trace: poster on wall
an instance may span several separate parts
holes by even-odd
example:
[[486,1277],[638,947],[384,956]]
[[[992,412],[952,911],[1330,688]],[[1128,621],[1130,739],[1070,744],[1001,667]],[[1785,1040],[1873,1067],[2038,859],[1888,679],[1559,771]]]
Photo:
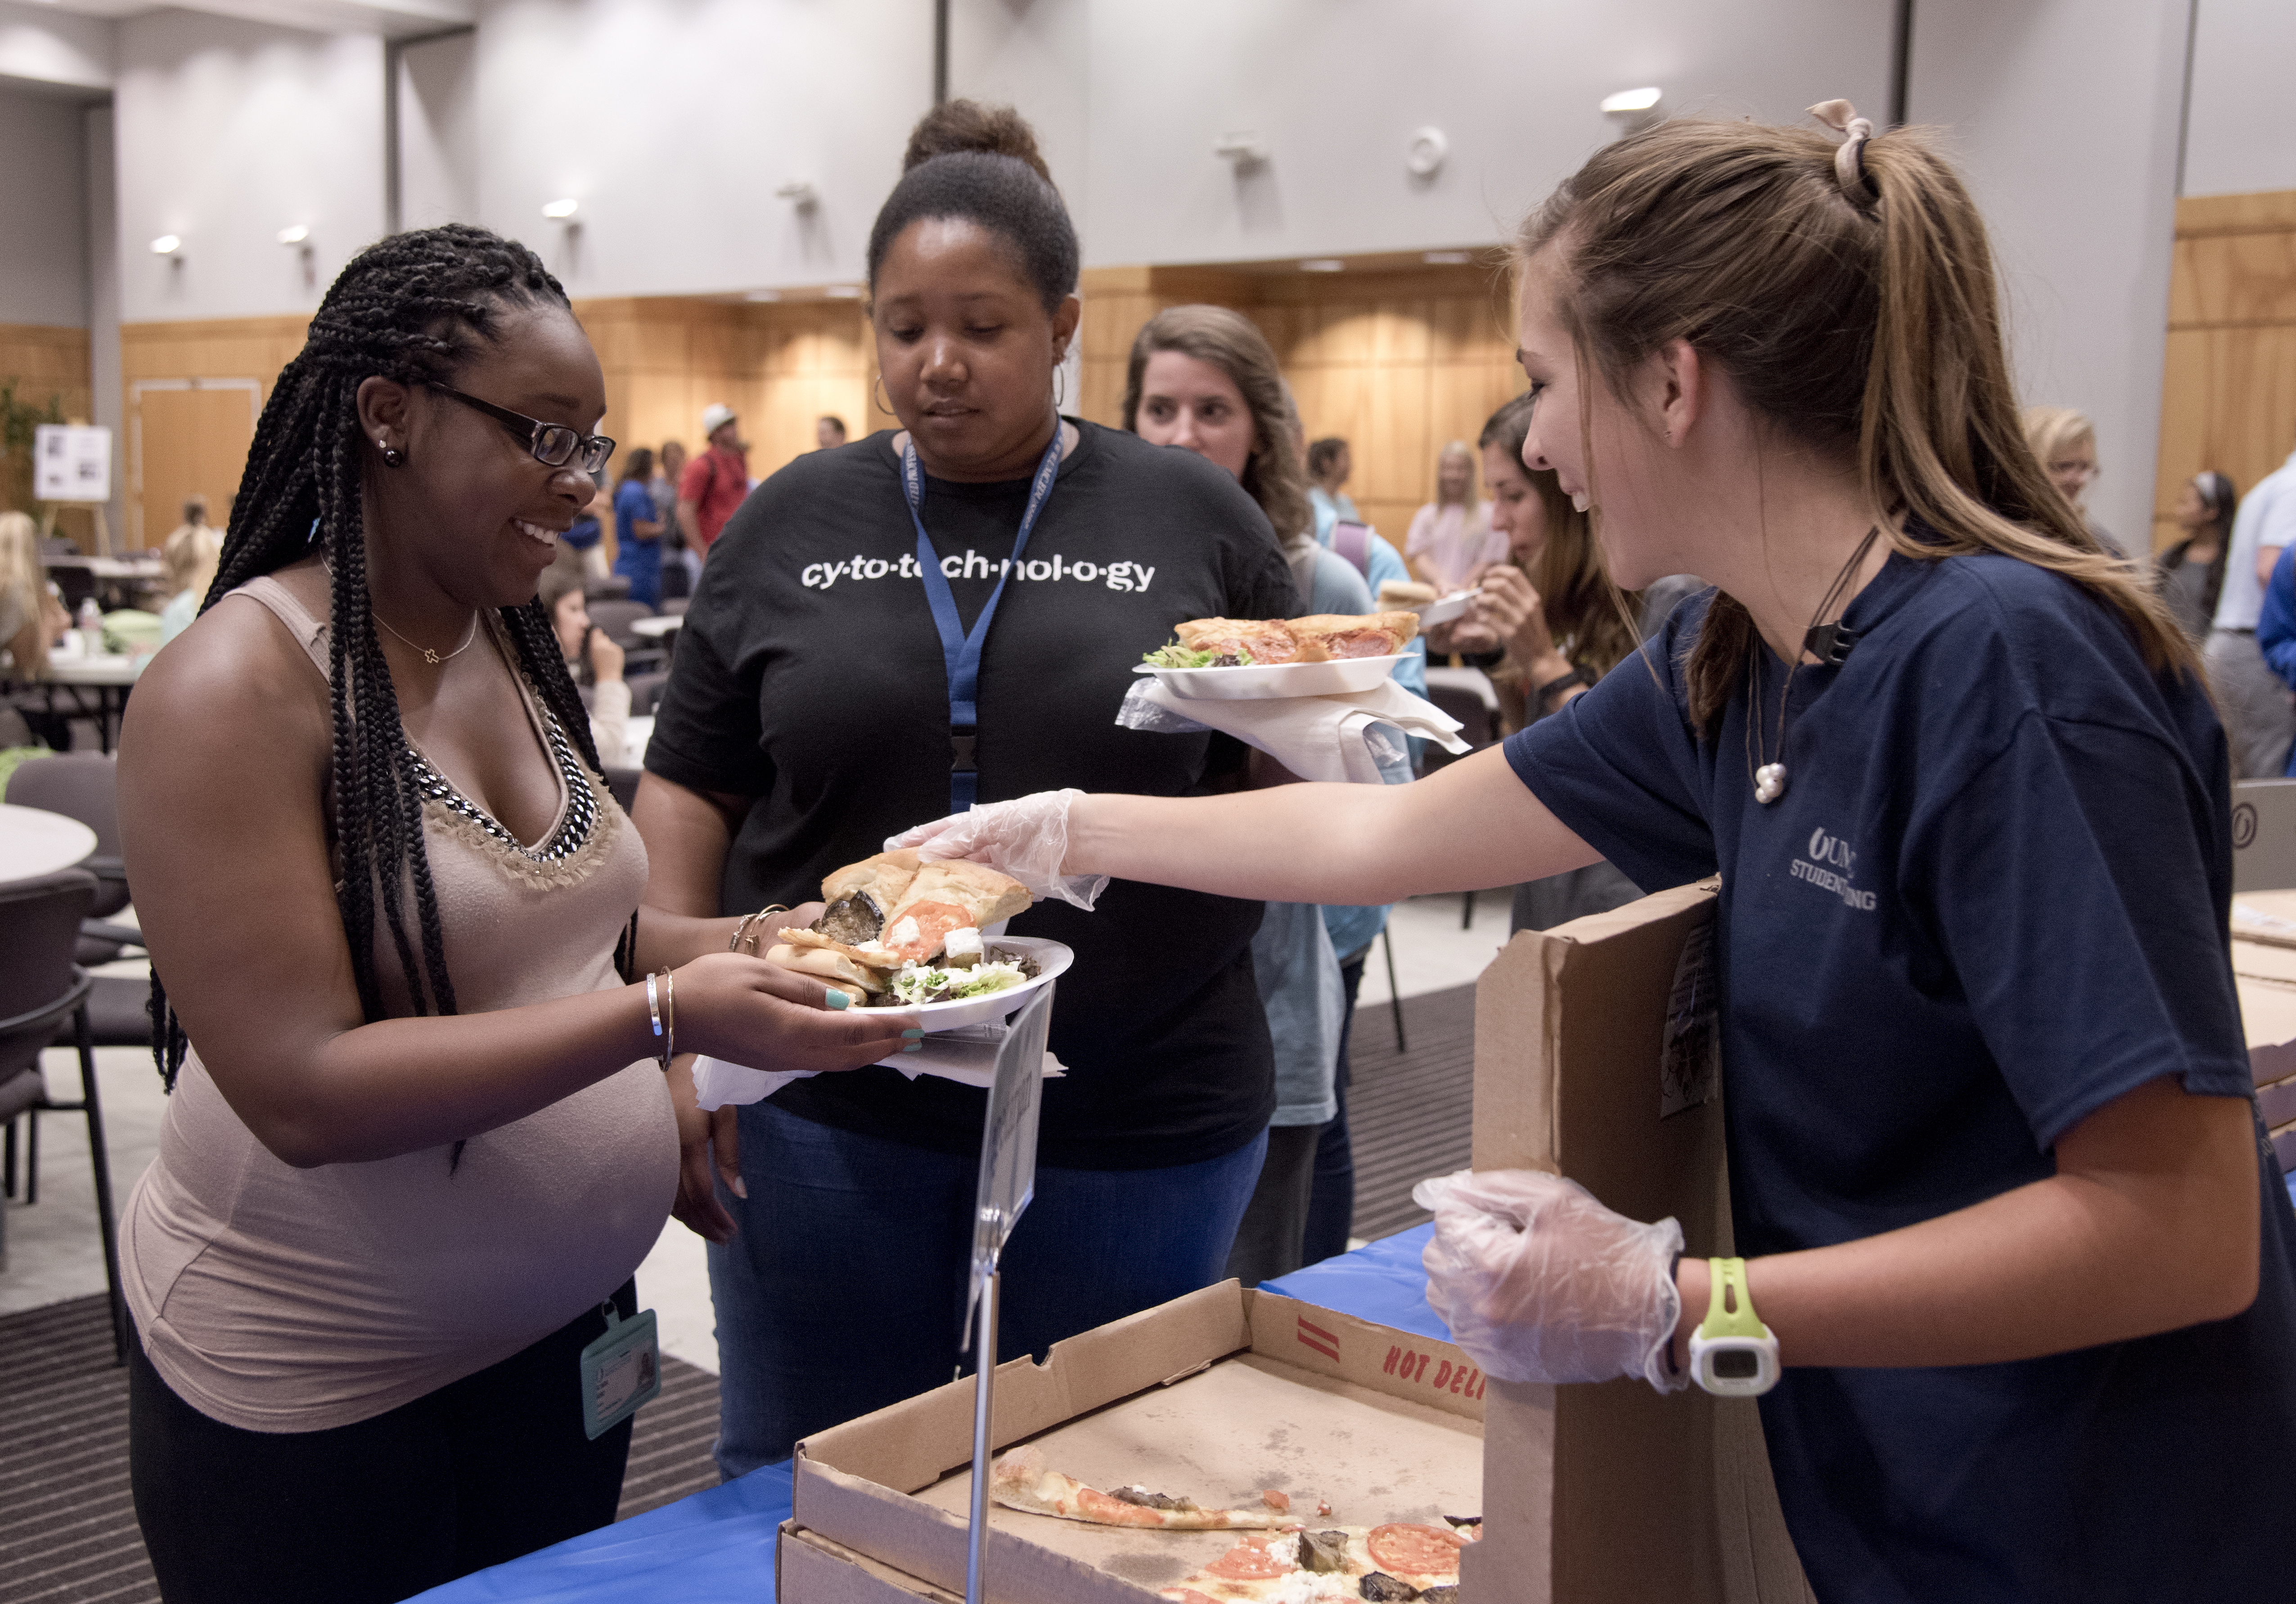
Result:
[[111,468],[112,430],[102,426],[43,425],[36,429],[34,495],[37,499],[48,502],[101,503],[110,499]]

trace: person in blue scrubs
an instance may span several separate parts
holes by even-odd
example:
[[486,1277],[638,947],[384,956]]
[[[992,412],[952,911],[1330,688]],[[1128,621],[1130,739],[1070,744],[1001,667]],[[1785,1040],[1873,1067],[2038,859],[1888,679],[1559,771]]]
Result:
[[[1882,134],[1836,102],[1817,110],[1849,136],[1725,122],[1667,122],[1605,147],[1532,217],[1517,240],[1521,361],[1538,397],[1523,457],[1591,509],[1613,578],[1628,589],[1685,570],[1711,580],[1623,670],[1505,742],[1411,787],[1299,786],[1219,798],[1031,796],[908,832],[930,855],[991,860],[1038,882],[1089,872],[1257,898],[1357,902],[1517,882],[1608,857],[1646,891],[1721,874],[1716,942],[1736,1252],[1784,1372],[1759,1405],[1784,1516],[1816,1596],[1830,1600],[2244,1599],[2284,1596],[2296,1486],[2296,1219],[2257,1117],[2228,949],[2230,763],[2194,651],[2142,571],[2097,546],[2021,438],[1985,229],[1958,176],[1917,130]],[[1679,1388],[1709,1298],[1710,1243],[1618,1215],[1559,1177],[1505,1171],[1452,1182],[1428,1254],[1430,1296],[1478,1363],[1500,1378],[1575,1384],[1630,1376]]]
[[649,448],[638,447],[630,454],[613,498],[618,550],[613,570],[631,579],[629,598],[657,608],[661,601],[661,536],[663,526],[658,516],[650,487],[654,455]]

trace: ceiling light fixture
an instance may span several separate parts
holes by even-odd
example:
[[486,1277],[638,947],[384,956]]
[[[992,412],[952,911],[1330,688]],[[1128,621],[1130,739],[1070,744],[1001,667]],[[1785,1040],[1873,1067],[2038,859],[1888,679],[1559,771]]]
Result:
[[1466,266],[1472,262],[1472,253],[1463,250],[1431,250],[1423,254],[1425,265],[1440,266]]
[[542,215],[547,219],[557,221],[568,221],[574,218],[578,209],[578,201],[576,198],[567,197],[548,201],[541,208]]
[[308,225],[297,224],[281,229],[276,236],[279,245],[291,247],[305,245],[309,240],[311,232]]
[[166,257],[173,257],[179,253],[183,243],[178,235],[164,234],[151,241],[150,250],[155,254]]
[[1653,86],[1617,92],[1604,97],[1600,103],[1600,109],[1605,115],[1633,116],[1655,110],[1662,97],[1662,90]]
[[1300,272],[1329,274],[1344,271],[1346,265],[1342,259],[1328,258],[1302,259],[1298,265]]
[[1415,129],[1406,144],[1406,167],[1414,176],[1423,179],[1431,178],[1439,170],[1447,156],[1448,145],[1447,136],[1440,127],[1430,126]]

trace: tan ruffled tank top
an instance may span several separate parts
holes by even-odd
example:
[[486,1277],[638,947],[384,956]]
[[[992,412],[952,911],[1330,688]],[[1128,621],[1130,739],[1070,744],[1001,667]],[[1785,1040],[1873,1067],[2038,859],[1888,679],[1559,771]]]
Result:
[[[243,1428],[274,1432],[321,1430],[372,1418],[510,1356],[601,1301],[631,1274],[659,1236],[676,1190],[677,1149],[674,1111],[658,1066],[645,1059],[527,1117],[470,1138],[455,1164],[447,1145],[377,1161],[294,1169],[267,1150],[230,1109],[193,1045],[166,1111],[157,1158],[131,1195],[120,1232],[125,1289],[148,1356],[170,1387],[208,1416]],[[422,762],[425,844],[440,906],[446,957],[462,1012],[492,1011],[619,986],[612,952],[647,880],[646,855],[635,829],[516,672],[536,737],[559,774],[560,809],[542,841],[526,846]],[[325,675],[328,627],[267,576],[231,593],[275,613]],[[396,953],[379,928],[375,968],[391,1013],[413,1012]],[[491,613],[486,624],[514,664]]]

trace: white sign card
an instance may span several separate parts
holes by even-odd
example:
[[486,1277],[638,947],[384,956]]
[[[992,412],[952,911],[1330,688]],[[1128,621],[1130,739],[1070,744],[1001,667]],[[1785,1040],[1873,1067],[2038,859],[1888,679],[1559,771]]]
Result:
[[102,503],[111,499],[112,436],[111,429],[98,426],[39,425],[35,431],[33,496],[41,501],[76,503]]

